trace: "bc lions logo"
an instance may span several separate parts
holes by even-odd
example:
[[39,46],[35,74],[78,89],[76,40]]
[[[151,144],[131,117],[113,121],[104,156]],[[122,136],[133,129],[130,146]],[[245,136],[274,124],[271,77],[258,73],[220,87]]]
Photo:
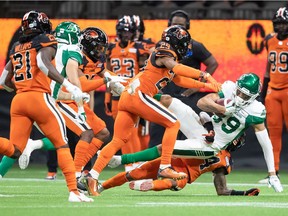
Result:
[[182,39],[182,38],[187,36],[187,32],[185,30],[178,28],[175,32],[175,34],[177,38],[178,39]]
[[91,30],[87,31],[87,33],[85,34],[85,38],[88,40],[92,38],[98,38],[99,36],[99,35],[96,31]]
[[49,20],[46,14],[44,13],[39,13],[38,20],[43,23],[48,23],[48,19]]

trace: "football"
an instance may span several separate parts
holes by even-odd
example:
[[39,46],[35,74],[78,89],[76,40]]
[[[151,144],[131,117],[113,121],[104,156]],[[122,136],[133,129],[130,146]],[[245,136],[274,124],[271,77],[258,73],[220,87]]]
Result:
[[217,100],[216,103],[222,106],[224,106],[230,102],[231,100],[232,99],[225,98],[221,98]]
[[[231,99],[225,98],[221,98],[217,100],[216,99],[216,103],[222,106],[224,106],[231,101]],[[219,117],[224,117],[224,115],[220,113],[213,113]]]

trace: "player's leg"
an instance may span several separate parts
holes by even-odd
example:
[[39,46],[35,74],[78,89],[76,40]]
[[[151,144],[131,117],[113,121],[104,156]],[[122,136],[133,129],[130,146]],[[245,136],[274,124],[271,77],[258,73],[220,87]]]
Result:
[[87,190],[89,194],[95,196],[99,195],[97,191],[93,190],[95,189],[97,184],[98,184],[98,179],[99,175],[108,163],[109,161],[116,152],[121,149],[122,146],[126,144],[130,137],[131,133],[131,129],[133,128],[137,118],[138,117],[130,113],[122,111],[119,111],[116,118],[114,125],[114,135],[112,141],[105,146],[101,151],[92,169],[87,176],[84,177],[82,181],[86,186]]
[[[277,91],[271,89],[270,93],[268,94],[267,95],[265,101],[265,105],[267,113],[267,127],[273,148],[275,169],[278,173],[279,169],[280,159],[280,155],[282,147],[282,140],[283,120],[283,116],[282,112],[275,110],[281,110],[281,102],[277,99],[281,97],[281,94]],[[269,178],[265,178],[261,180],[260,179],[259,183],[267,183]]]
[[138,106],[138,110],[137,111],[141,117],[149,121],[152,121],[165,127],[166,128],[162,140],[162,144],[164,144],[162,147],[161,163],[159,169],[159,178],[165,178],[167,177],[179,179],[187,177],[185,173],[178,173],[171,169],[171,158],[176,138],[180,127],[180,123],[177,119],[175,115],[171,112],[163,105],[153,98],[138,91],[137,94],[138,97],[135,97],[135,102],[137,99],[137,103],[131,103],[127,105],[132,111],[133,107],[130,107],[132,104]]

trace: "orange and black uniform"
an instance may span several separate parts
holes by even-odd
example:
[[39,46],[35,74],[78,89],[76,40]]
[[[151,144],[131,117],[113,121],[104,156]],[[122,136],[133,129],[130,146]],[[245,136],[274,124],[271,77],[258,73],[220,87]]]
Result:
[[70,191],[77,191],[75,176],[75,169],[72,157],[68,147],[64,147],[67,143],[66,130],[65,121],[57,107],[55,101],[51,95],[50,84],[51,80],[38,68],[36,56],[39,50],[46,47],[51,47],[57,50],[57,42],[53,35],[45,34],[41,34],[36,36],[24,43],[16,42],[13,46],[10,52],[10,60],[11,60],[14,73],[14,82],[17,89],[17,93],[12,100],[11,109],[10,142],[22,152],[26,146],[26,144],[31,132],[33,123],[36,122],[39,127],[46,137],[49,138],[57,150],[57,152],[59,167],[61,168],[66,179],[67,185]]
[[279,171],[280,156],[282,145],[282,136],[283,124],[285,123],[287,129],[288,123],[288,64],[287,60],[288,56],[288,38],[282,41],[277,38],[277,34],[273,34],[267,41],[268,60],[271,65],[269,73],[270,80],[268,84],[267,94],[265,100],[265,104],[267,112],[267,126],[269,134],[273,147],[275,167],[276,171]]
[[[143,43],[136,41],[131,42],[129,41],[127,46],[124,48],[121,47],[119,42],[110,43],[107,50],[108,60],[110,64],[110,68],[112,72],[119,76],[131,78],[135,77],[139,72],[141,65],[139,65],[139,61],[140,55],[148,54],[149,50],[145,50]],[[141,146],[140,141],[138,134],[138,127],[136,127],[132,130],[134,131],[131,135],[130,143],[124,146],[121,150],[123,154],[131,153],[136,152],[141,150]],[[120,96],[112,96],[112,104],[111,108],[112,114],[114,121],[118,112],[118,104]],[[107,98],[107,93],[106,96]]]
[[226,171],[226,175],[231,172],[231,154],[227,151],[221,151],[214,157],[207,159],[190,159],[176,158],[172,158],[171,164],[177,172],[182,172],[186,173],[188,177],[181,180],[177,180],[177,188],[174,184],[173,186],[170,180],[165,179],[161,180],[157,180],[158,168],[160,164],[160,158],[150,161],[146,162],[137,168],[128,173],[131,179],[127,179],[127,173],[125,172],[120,173],[104,182],[102,185],[104,189],[108,189],[114,187],[122,185],[128,181],[132,181],[146,179],[154,179],[153,184],[153,190],[158,191],[169,189],[175,189],[179,188],[183,189],[187,183],[191,184],[204,173],[213,171],[219,168],[223,168],[224,167]]
[[[118,105],[118,113],[114,125],[114,135],[112,141],[102,149],[101,153],[94,166],[96,171],[100,173],[108,163],[110,159],[120,148],[126,144],[130,138],[131,132],[139,117],[156,123],[166,127],[166,130],[162,142],[162,149],[161,164],[171,164],[171,157],[180,124],[175,115],[172,113],[158,101],[153,98],[153,96],[174,78],[182,84],[189,84],[189,87],[196,85],[190,78],[185,79],[180,76],[175,77],[175,73],[164,66],[158,66],[156,63],[156,58],[167,57],[174,58],[177,62],[177,57],[174,51],[170,48],[169,44],[163,43],[153,51],[150,56],[143,72],[136,75],[122,93]],[[189,75],[192,71],[191,77],[195,78],[200,76],[200,72],[191,68],[185,67],[181,65],[177,65],[172,69],[178,72],[176,73],[187,74],[185,70],[189,69]]]

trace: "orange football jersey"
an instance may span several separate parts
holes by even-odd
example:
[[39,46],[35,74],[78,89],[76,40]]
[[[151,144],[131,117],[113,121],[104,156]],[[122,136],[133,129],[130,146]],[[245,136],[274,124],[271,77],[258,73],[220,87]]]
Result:
[[89,81],[90,80],[93,79],[98,73],[102,72],[105,67],[105,64],[99,61],[95,62],[95,63],[88,57],[83,53],[83,62],[81,66],[79,67],[85,75]]
[[273,88],[278,89],[288,88],[288,38],[282,41],[278,40],[276,36],[278,35],[276,34],[267,41],[268,56],[268,60],[271,64],[270,73],[270,79],[269,86]]
[[[137,79],[139,79],[140,83],[138,87],[141,91],[142,92],[152,97],[156,94],[171,81],[174,77],[175,73],[164,66],[157,66],[155,60],[156,62],[156,57],[162,57],[166,56],[173,57],[177,62],[177,56],[175,52],[170,49],[170,45],[169,44],[164,42],[160,42],[156,49],[152,52],[143,71],[134,78],[130,83],[134,86],[133,82]],[[134,82],[135,83],[138,81]]]
[[114,43],[110,43],[107,52],[109,61],[111,66],[111,70],[119,76],[127,77],[132,78],[139,73],[139,66],[138,62],[139,60],[139,56],[145,53],[148,53],[149,51],[145,49],[142,43],[140,42],[130,42],[125,48],[121,48],[119,45],[119,41]]
[[[185,164],[188,171],[189,176],[188,183],[191,183],[195,181],[200,175],[204,173],[213,171],[218,168],[225,167],[228,175],[231,171],[231,167],[232,165],[230,162],[231,154],[227,151],[221,151],[214,157],[207,159],[200,160],[198,159],[179,159]],[[172,164],[175,169],[175,170],[180,171],[176,164],[175,164],[174,160]]]
[[57,42],[53,35],[45,34],[41,34],[36,36],[30,41],[23,43],[16,42],[13,46],[10,52],[10,59],[13,65],[14,79],[15,85],[17,89],[17,93],[29,91],[34,91],[51,93],[50,86],[50,80],[45,73],[41,71],[37,65],[37,61],[36,59],[37,53],[41,48],[46,47],[52,47],[57,49]]

